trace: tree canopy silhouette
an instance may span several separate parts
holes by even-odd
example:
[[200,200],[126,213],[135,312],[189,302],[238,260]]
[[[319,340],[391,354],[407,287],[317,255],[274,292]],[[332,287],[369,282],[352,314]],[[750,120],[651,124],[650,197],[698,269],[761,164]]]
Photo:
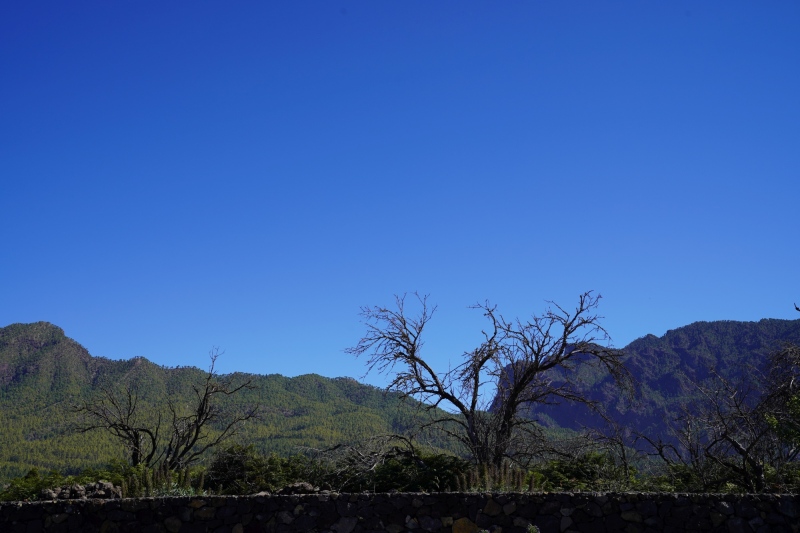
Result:
[[[462,354],[460,364],[444,372],[436,371],[422,353],[424,331],[437,308],[428,304],[428,297],[413,294],[419,309],[415,315],[406,311],[406,296],[395,296],[395,307],[364,307],[361,312],[367,331],[357,344],[346,351],[356,356],[366,356],[368,369],[393,375],[388,390],[422,401],[433,414],[435,407],[443,407],[446,413],[433,415],[424,426],[437,428],[462,444],[476,463],[499,466],[506,458],[519,462],[526,462],[541,452],[541,431],[531,419],[520,415],[523,407],[560,400],[589,402],[576,388],[578,370],[584,365],[598,366],[612,375],[619,385],[629,388],[629,375],[622,362],[622,352],[608,345],[610,339],[596,311],[601,297],[589,291],[580,295],[574,311],[550,302],[544,313],[525,320],[507,320],[489,302],[473,306],[487,318],[488,326],[483,332],[483,341],[471,351]],[[559,370],[559,380],[555,379],[554,370]]]

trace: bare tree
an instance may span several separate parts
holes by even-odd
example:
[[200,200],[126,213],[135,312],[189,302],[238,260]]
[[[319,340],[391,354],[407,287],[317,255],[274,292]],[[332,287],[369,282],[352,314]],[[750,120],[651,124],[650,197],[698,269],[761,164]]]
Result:
[[718,490],[722,483],[719,468],[705,455],[705,425],[684,405],[681,409],[680,415],[665,421],[665,425],[668,429],[667,435],[659,435],[655,437],[648,435],[640,435],[641,439],[649,444],[652,448],[650,455],[659,456],[667,468],[666,473],[673,486],[679,487],[683,490],[699,490],[703,492]]
[[670,474],[684,477],[682,483],[703,491],[716,490],[730,483],[745,491],[758,492],[782,486],[785,469],[800,458],[800,347],[788,343],[771,355],[761,367],[744,364],[729,375],[739,376],[734,379],[724,377],[711,368],[711,378],[701,383],[691,383],[690,395],[700,395],[698,400],[684,402],[680,415],[666,422],[669,434],[656,437],[642,436],[667,466]]
[[188,404],[181,405],[179,401],[172,398],[167,399],[166,411],[159,409],[148,411],[152,406],[143,406],[140,400],[138,382],[129,380],[121,391],[116,391],[110,387],[102,387],[99,400],[85,401],[73,408],[82,418],[77,427],[81,433],[99,429],[105,430],[122,442],[126,449],[132,466],[142,465],[148,467],[160,464],[164,469],[173,470],[183,468],[194,462],[205,452],[235,435],[242,422],[258,417],[258,405],[238,413],[224,413],[219,404],[219,397],[233,395],[243,390],[252,388],[251,379],[235,386],[230,376],[221,377],[216,373],[215,364],[220,354],[216,349],[210,353],[211,364],[201,384],[192,386],[194,397]]
[[171,416],[170,435],[163,454],[163,463],[167,469],[180,469],[194,462],[205,452],[233,436],[244,421],[259,417],[257,405],[241,413],[231,414],[225,418],[224,424],[212,438],[208,429],[222,420],[224,414],[216,399],[221,396],[229,396],[252,387],[250,379],[238,385],[234,385],[231,376],[220,378],[215,371],[215,363],[219,355],[215,350],[211,354],[211,365],[201,386],[193,386],[195,400],[187,409],[181,409],[173,400],[168,400],[168,409]]
[[156,454],[158,447],[161,424],[161,415],[157,414],[155,419],[145,419],[139,405],[138,386],[129,381],[121,392],[116,392],[106,385],[100,388],[100,399],[92,402],[85,401],[80,405],[74,407],[75,411],[84,415],[84,422],[77,428],[79,432],[84,433],[98,429],[107,430],[125,446],[131,466],[149,466],[157,459]]
[[769,394],[766,417],[771,428],[775,430],[784,445],[793,449],[800,448],[800,346],[792,344],[786,344],[771,356],[767,378]]
[[[610,373],[620,385],[627,386],[630,377],[621,360],[622,352],[601,344],[611,341],[595,312],[601,296],[588,292],[581,295],[574,311],[569,311],[551,302],[545,312],[526,321],[504,319],[490,303],[473,306],[487,317],[490,326],[483,333],[484,341],[472,351],[462,354],[462,363],[441,374],[432,368],[421,353],[423,332],[435,311],[435,307],[429,307],[426,296],[414,295],[422,308],[417,316],[408,316],[405,309],[405,296],[395,298],[396,308],[364,307],[361,313],[368,330],[357,345],[346,352],[358,356],[366,355],[368,370],[392,374],[393,378],[387,389],[422,402],[432,417],[427,425],[441,430],[461,443],[477,463],[500,466],[506,458],[524,463],[540,450],[541,432],[533,421],[520,415],[522,410],[532,405],[567,400],[590,403],[578,390],[577,369],[583,365],[596,366]],[[554,373],[557,369],[561,373],[557,381]],[[449,412],[434,410],[441,406]]]
[[766,470],[769,465],[777,466],[781,461],[779,444],[765,417],[769,398],[761,395],[759,386],[749,383],[734,384],[717,375],[713,388],[707,386],[699,388],[702,394],[700,420],[705,427],[705,437],[702,451],[707,458],[723,469],[730,481],[738,485],[749,492],[762,492],[766,486]]
[[601,409],[594,410],[598,417],[603,419],[604,423],[593,428],[585,428],[581,436],[585,439],[587,449],[593,452],[599,452],[608,456],[610,471],[606,477],[609,490],[626,490],[630,489],[633,474],[635,470],[634,465],[639,462],[643,454],[636,446],[641,438],[632,428],[625,426]]
[[670,423],[671,438],[645,438],[670,468],[673,474],[682,472],[691,474],[689,483],[704,491],[720,489],[728,483],[748,492],[763,492],[772,484],[781,484],[781,474],[786,466],[797,459],[800,449],[795,439],[783,438],[780,428],[792,433],[795,414],[792,409],[791,383],[798,372],[797,361],[785,359],[793,352],[788,348],[770,356],[765,370],[745,365],[736,373],[739,377],[734,380],[723,377],[710,368],[712,377],[700,384],[692,384],[700,398],[684,405],[681,414]]
[[377,469],[391,460],[403,457],[407,457],[420,461],[418,452],[412,440],[400,435],[388,434],[390,435],[378,435],[353,443],[341,443],[325,449],[305,448],[303,452],[312,457],[318,465],[322,465],[325,470],[325,483],[338,491],[355,489],[359,490],[364,487],[357,486],[373,476]]

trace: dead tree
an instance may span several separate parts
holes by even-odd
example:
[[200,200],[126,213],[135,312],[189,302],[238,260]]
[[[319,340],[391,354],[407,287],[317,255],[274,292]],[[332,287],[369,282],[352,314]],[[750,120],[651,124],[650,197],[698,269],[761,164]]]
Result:
[[737,368],[727,370],[730,377],[724,377],[710,367],[711,378],[701,383],[690,383],[685,392],[695,399],[683,402],[680,415],[664,422],[668,429],[665,435],[654,436],[640,435],[652,447],[652,453],[663,460],[674,480],[693,490],[717,490],[729,483],[744,491],[759,492],[783,488],[785,469],[800,458],[800,347],[787,343],[779,350],[771,354],[764,364],[757,367],[743,363]]
[[601,409],[596,409],[595,414],[605,422],[597,428],[585,428],[581,436],[585,439],[587,450],[604,454],[608,457],[610,468],[607,477],[608,488],[615,490],[630,490],[632,476],[635,471],[634,465],[638,462],[643,454],[637,448],[637,444],[641,437],[630,427],[625,426]]
[[666,467],[666,475],[674,487],[680,490],[707,492],[718,491],[731,477],[711,459],[706,451],[708,444],[708,435],[704,420],[696,415],[696,412],[686,405],[682,405],[679,416],[664,421],[668,434],[655,436],[641,434],[640,438],[651,446],[649,455],[659,457]]
[[376,435],[360,441],[351,443],[341,443],[325,449],[305,448],[304,453],[313,458],[315,463],[324,469],[324,483],[338,491],[360,489],[362,484],[375,474],[376,470],[393,459],[406,458],[416,461],[421,461],[419,454],[412,440],[401,435]]
[[683,472],[690,475],[693,488],[705,491],[722,489],[727,484],[731,484],[746,492],[763,492],[772,484],[780,485],[782,472],[785,466],[797,459],[800,448],[790,439],[782,438],[780,428],[786,428],[792,422],[791,397],[784,389],[789,374],[787,368],[777,369],[780,353],[772,356],[767,365],[767,372],[745,365],[736,373],[739,377],[734,380],[726,378],[711,370],[712,377],[700,384],[693,384],[699,398],[683,406],[681,415],[672,421],[670,438],[645,438],[673,472]]
[[140,399],[138,382],[129,380],[121,391],[107,387],[101,388],[101,397],[97,400],[84,402],[73,409],[83,418],[77,425],[77,430],[82,433],[95,430],[105,430],[122,442],[128,453],[131,466],[152,467],[156,465],[168,470],[181,469],[197,461],[205,452],[232,437],[243,422],[258,417],[258,405],[238,413],[224,413],[219,403],[220,397],[233,395],[243,390],[252,388],[251,379],[235,386],[230,376],[221,377],[216,373],[215,364],[220,354],[216,349],[210,353],[211,364],[201,384],[192,386],[194,397],[188,402],[168,397],[166,408],[150,405],[144,406]]
[[762,492],[766,486],[766,468],[777,461],[774,433],[765,420],[765,398],[758,398],[759,390],[750,384],[736,385],[718,377],[715,388],[700,387],[705,405],[700,412],[700,420],[705,427],[706,437],[703,450],[705,456],[724,470],[727,474],[730,480],[749,492]]
[[85,401],[80,405],[74,407],[75,411],[83,415],[85,422],[78,426],[78,431],[84,433],[98,429],[106,430],[123,444],[128,454],[130,464],[135,467],[139,465],[150,466],[158,459],[157,453],[161,426],[161,415],[157,414],[155,419],[145,419],[141,409],[138,388],[134,382],[128,382],[122,391],[117,392],[106,386],[100,388],[100,399],[92,402]]
[[[567,400],[589,403],[588,399],[578,391],[576,369],[583,365],[594,365],[610,373],[620,385],[627,386],[630,377],[621,360],[622,352],[605,345],[610,339],[595,311],[601,297],[588,292],[581,295],[574,311],[569,311],[551,302],[545,312],[526,321],[507,321],[489,303],[474,306],[488,319],[489,327],[483,333],[484,341],[473,350],[464,354],[459,365],[443,373],[435,371],[421,353],[423,331],[436,309],[428,306],[427,298],[415,294],[421,308],[418,316],[408,316],[405,310],[405,296],[396,298],[396,308],[365,307],[361,313],[368,330],[355,346],[346,351],[356,356],[366,355],[368,369],[394,375],[387,389],[420,401],[431,416],[427,426],[438,428],[464,446],[476,463],[499,467],[506,458],[523,463],[537,453],[537,444],[541,442],[541,432],[533,421],[519,414],[533,404]],[[561,373],[557,382],[554,378],[555,369]],[[435,410],[444,405],[447,412]]]
[[[218,402],[218,397],[233,395],[243,390],[252,388],[251,379],[238,385],[234,385],[231,377],[220,378],[215,371],[215,363],[219,355],[215,350],[211,355],[211,364],[202,384],[193,386],[194,402],[186,409],[181,409],[175,401],[168,399],[168,409],[171,420],[169,438],[163,452],[163,466],[170,470],[181,469],[194,462],[208,450],[218,445],[233,436],[243,422],[258,417],[258,405],[243,412],[224,417]],[[215,437],[210,435],[209,430],[224,418],[223,425]]]
[[771,356],[767,377],[769,396],[766,415],[770,426],[775,430],[782,443],[794,450],[800,448],[800,346],[792,344],[786,344]]

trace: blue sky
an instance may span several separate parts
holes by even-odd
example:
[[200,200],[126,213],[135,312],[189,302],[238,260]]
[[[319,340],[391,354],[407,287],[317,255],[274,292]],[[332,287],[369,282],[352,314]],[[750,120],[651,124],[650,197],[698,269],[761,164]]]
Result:
[[569,307],[587,289],[602,293],[601,315],[617,346],[699,320],[798,318],[791,303],[800,299],[800,5],[796,2],[436,1],[383,2],[4,2],[0,15],[0,325],[43,320],[56,323],[94,355],[116,358],[143,356],[163,365],[206,365],[210,347],[225,349],[220,371],[361,376],[365,364],[342,353],[360,337],[359,306],[390,303],[395,293],[421,291],[439,306],[428,333],[427,354],[441,369],[479,341],[483,317],[466,306],[489,299],[509,318],[542,312],[548,299]]

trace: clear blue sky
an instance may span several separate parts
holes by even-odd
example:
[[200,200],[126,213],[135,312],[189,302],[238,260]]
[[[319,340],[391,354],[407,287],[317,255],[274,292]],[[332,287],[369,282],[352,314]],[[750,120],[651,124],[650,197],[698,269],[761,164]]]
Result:
[[418,290],[439,304],[426,349],[440,369],[478,341],[482,317],[466,306],[489,298],[508,318],[542,311],[548,298],[571,307],[581,292],[592,289],[603,295],[601,315],[617,346],[699,320],[800,318],[791,305],[800,292],[800,2],[772,1],[359,1],[3,2],[0,13],[0,325],[43,320],[55,323],[99,357],[145,357],[163,365],[206,365],[211,346],[224,348],[221,371],[361,376],[365,365],[342,352],[361,335],[359,306],[392,302],[393,294]]

